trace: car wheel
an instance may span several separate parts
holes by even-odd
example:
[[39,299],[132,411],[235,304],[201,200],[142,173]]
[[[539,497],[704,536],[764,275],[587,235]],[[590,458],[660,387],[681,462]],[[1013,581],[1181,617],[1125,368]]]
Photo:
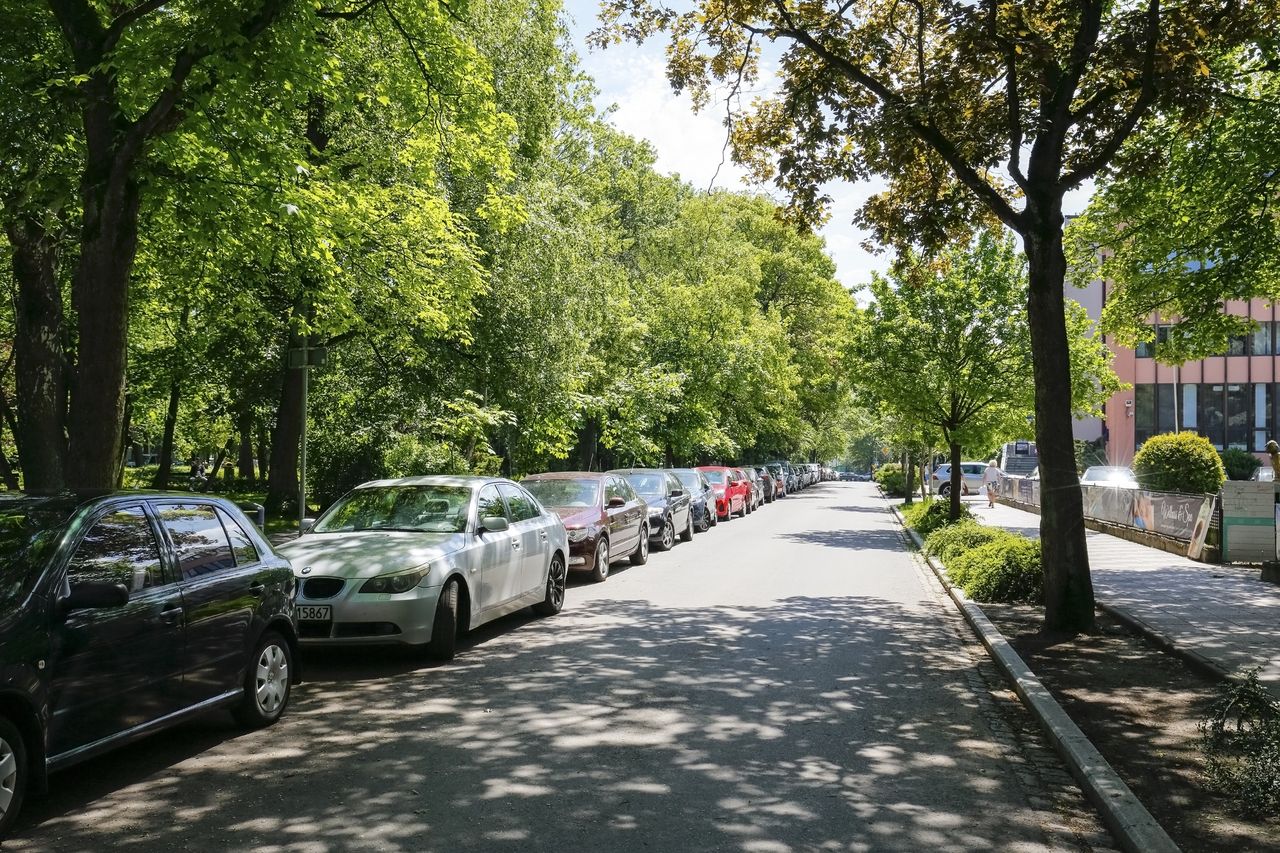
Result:
[[443,588],[437,601],[431,638],[426,645],[426,652],[429,657],[439,660],[451,660],[455,656],[458,628],[458,612],[459,590],[457,580],[451,580]]
[[686,528],[680,535],[681,541],[686,542],[692,541],[695,532],[693,520],[693,515],[692,508],[690,508],[687,520]]
[[608,539],[602,536],[596,547],[595,561],[595,565],[590,578],[595,582],[602,582],[606,580],[610,571],[610,560]]
[[698,532],[703,533],[708,532],[712,524],[712,513],[710,509],[705,508],[697,524]]
[[17,817],[23,802],[29,776],[26,747],[18,728],[6,718],[0,716],[0,839],[4,839]]
[[669,517],[664,519],[662,530],[661,529],[657,550],[665,552],[671,550],[674,546],[676,534],[673,520]]
[[533,608],[536,614],[546,617],[558,614],[563,608],[565,594],[567,571],[563,558],[557,553],[552,556],[549,568],[545,596],[543,601],[535,604]]
[[938,493],[940,497],[945,497],[949,496],[951,487],[949,483],[941,486]]
[[249,661],[245,677],[243,696],[233,710],[236,720],[242,725],[249,728],[261,728],[272,724],[282,715],[288,703],[291,685],[292,651],[284,637],[276,631],[266,631],[259,640]]
[[742,503],[739,515],[741,518],[745,518],[749,512],[749,501],[745,498]]
[[639,542],[630,557],[630,563],[635,566],[640,566],[647,563],[649,550],[649,534],[647,525],[642,525],[640,532]]

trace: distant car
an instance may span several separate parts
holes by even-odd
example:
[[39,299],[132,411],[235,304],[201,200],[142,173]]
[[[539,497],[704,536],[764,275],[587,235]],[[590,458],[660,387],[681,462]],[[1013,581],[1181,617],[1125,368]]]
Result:
[[295,680],[294,577],[288,565],[232,502],[205,495],[133,492],[91,497],[37,497],[10,493],[0,500],[0,839],[11,829],[27,792],[45,788],[48,774],[215,709],[230,708],[241,725],[259,727],[272,724],[285,712]]
[[858,480],[858,476],[855,472],[849,471],[844,471],[839,473],[839,480],[843,482],[852,482]]
[[751,488],[751,503],[749,512],[753,512],[764,504],[763,486],[758,475],[753,468],[749,466],[734,469],[740,472],[741,476],[747,480]]
[[1264,482],[1270,482],[1275,481],[1275,469],[1268,464],[1265,464],[1255,470],[1251,478],[1253,481]]
[[651,547],[661,551],[669,550],[674,546],[677,535],[683,541],[690,541],[694,535],[694,530],[691,498],[678,478],[668,471],[657,469],[620,469],[609,472],[624,477],[648,506]]
[[716,509],[720,520],[727,520],[735,514],[746,515],[751,493],[750,484],[731,468],[724,466],[701,466],[696,469],[705,475],[710,482],[716,494]]
[[785,467],[782,463],[770,463],[767,467],[773,477],[775,485],[775,498],[785,497],[788,492],[787,479]]
[[542,506],[526,489],[507,479],[470,476],[427,476],[366,482],[341,497],[297,538],[279,548],[291,561],[299,584],[297,623],[302,645],[401,645],[415,647],[438,659],[452,659],[458,637],[480,625],[530,606],[542,616],[556,615],[563,607],[569,549],[566,531],[559,517]]
[[773,476],[767,466],[757,466],[755,470],[760,480],[763,490],[765,503],[771,503],[777,498],[777,486]]
[[1112,486],[1124,488],[1139,488],[1139,484],[1132,469],[1125,466],[1091,466],[1085,470],[1080,479],[1081,484]]
[[599,472],[555,472],[534,475],[520,482],[538,501],[560,517],[565,526],[569,550],[568,567],[570,571],[589,571],[595,582],[607,580],[613,561],[629,558],[633,566],[647,563],[649,546],[648,507],[623,477]]
[[[977,494],[981,492],[983,477],[988,464],[981,462],[961,462],[961,495]],[[951,487],[951,463],[943,463],[934,469],[931,480],[934,491],[940,496],[949,496]]]
[[706,475],[694,468],[667,469],[676,476],[690,494],[695,528],[700,532],[705,532],[718,523],[716,508],[716,493]]

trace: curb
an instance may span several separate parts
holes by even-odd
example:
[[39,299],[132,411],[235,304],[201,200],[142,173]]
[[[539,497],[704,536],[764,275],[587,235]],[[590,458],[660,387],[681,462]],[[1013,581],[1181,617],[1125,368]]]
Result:
[[[1104,824],[1126,853],[1179,853],[1179,848],[1039,680],[977,604],[948,582],[944,567],[920,551],[921,555],[942,584],[1025,705],[1034,715],[1053,746],[1100,815]],[[890,510],[917,547],[923,550],[923,542],[916,532],[907,525],[895,506],[890,505]]]
[[1143,620],[1124,609],[1101,601],[1094,601],[1097,607],[1145,638],[1149,642],[1164,652],[1177,657],[1199,672],[1215,679],[1236,683],[1243,681],[1238,674],[1226,669],[1195,650],[1179,645],[1170,637]]

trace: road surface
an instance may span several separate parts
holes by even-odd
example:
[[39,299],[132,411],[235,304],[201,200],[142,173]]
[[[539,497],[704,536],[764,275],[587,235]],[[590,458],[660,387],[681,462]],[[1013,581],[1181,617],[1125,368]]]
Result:
[[564,614],[547,620],[519,614],[478,630],[450,665],[428,665],[409,655],[371,650],[305,655],[306,677],[284,719],[270,730],[244,734],[218,714],[56,775],[51,795],[32,799],[7,851],[193,850],[326,851],[609,851],[1102,850],[1112,843],[916,556],[870,484],[821,484],[719,527],[637,568],[620,567],[603,585],[572,581]]

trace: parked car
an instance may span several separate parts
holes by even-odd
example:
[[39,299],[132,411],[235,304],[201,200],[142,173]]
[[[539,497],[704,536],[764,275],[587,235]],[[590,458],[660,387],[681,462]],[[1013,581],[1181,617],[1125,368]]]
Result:
[[557,472],[534,475],[520,482],[540,503],[558,515],[565,526],[569,548],[568,567],[570,571],[590,571],[594,581],[602,582],[609,576],[611,563],[621,558],[629,558],[633,566],[647,563],[649,546],[648,507],[626,480],[618,475],[593,472]]
[[786,475],[785,466],[781,463],[770,463],[767,467],[772,475],[775,485],[775,499],[781,497],[785,497],[789,490]]
[[682,483],[686,491],[690,494],[695,528],[701,532],[705,532],[718,523],[718,516],[715,508],[716,502],[716,494],[705,474],[693,468],[683,468],[681,469],[669,469]]
[[130,492],[93,497],[7,495],[0,500],[0,839],[10,830],[28,792],[45,788],[48,774],[216,708],[230,708],[240,723],[253,728],[272,724],[285,711],[295,680],[294,580],[290,568],[232,502],[208,496]]
[[1252,473],[1251,480],[1261,482],[1272,482],[1276,480],[1274,468],[1268,464],[1263,464]]
[[[983,477],[987,464],[982,462],[961,462],[961,495],[981,494]],[[951,488],[951,463],[944,463],[935,467],[931,476],[932,487],[934,492],[940,496],[949,496]]]
[[1139,484],[1133,470],[1126,466],[1091,466],[1085,470],[1080,479],[1081,484],[1112,486],[1124,488],[1139,488]]
[[773,476],[767,466],[759,466],[754,469],[760,480],[763,491],[763,498],[765,503],[772,503],[776,498],[777,486]]
[[291,561],[299,584],[297,622],[302,645],[404,645],[417,647],[436,659],[452,659],[458,637],[480,625],[532,605],[540,615],[555,615],[563,607],[568,551],[567,533],[558,516],[543,507],[528,491],[510,480],[469,476],[430,476],[366,482],[341,497],[296,539],[279,548]]
[[750,484],[751,491],[750,506],[748,512],[753,512],[763,504],[763,488],[758,475],[753,468],[748,466],[734,469]]
[[677,534],[683,542],[693,539],[694,531],[691,498],[678,478],[668,471],[657,469],[625,469],[609,472],[623,476],[627,480],[648,506],[651,547],[665,552],[673,548]]
[[716,508],[720,520],[727,520],[735,514],[746,515],[750,496],[750,485],[746,482],[731,468],[724,466],[701,466],[696,469],[704,474],[710,482],[716,494]]

